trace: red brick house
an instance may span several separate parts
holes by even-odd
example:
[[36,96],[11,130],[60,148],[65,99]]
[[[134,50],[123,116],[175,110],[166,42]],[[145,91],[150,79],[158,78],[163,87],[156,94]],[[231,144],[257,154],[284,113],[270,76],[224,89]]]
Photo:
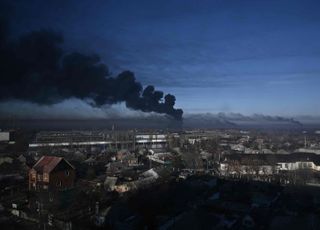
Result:
[[64,190],[72,188],[74,186],[75,174],[75,168],[68,161],[61,157],[49,156],[42,156],[34,166],[33,166],[29,172],[29,190]]

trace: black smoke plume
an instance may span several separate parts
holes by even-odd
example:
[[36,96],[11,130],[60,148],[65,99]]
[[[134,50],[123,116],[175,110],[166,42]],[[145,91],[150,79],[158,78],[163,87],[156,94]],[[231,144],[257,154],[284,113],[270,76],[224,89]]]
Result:
[[125,71],[115,77],[111,77],[107,66],[101,62],[100,56],[94,55],[85,55],[77,52],[71,53],[65,53],[61,47],[64,38],[59,34],[50,30],[42,30],[36,31],[23,35],[16,41],[12,41],[8,39],[5,24],[0,22],[0,100],[17,99],[33,102],[42,105],[48,105],[60,102],[70,97],[93,101],[93,106],[101,106],[105,104],[112,104],[120,102],[125,102],[127,107],[146,112],[155,112],[169,115],[181,121],[183,112],[181,109],[175,109],[175,96],[168,94],[164,96],[163,92],[155,90],[154,86],[147,86],[144,90],[141,84],[135,78],[133,72]]

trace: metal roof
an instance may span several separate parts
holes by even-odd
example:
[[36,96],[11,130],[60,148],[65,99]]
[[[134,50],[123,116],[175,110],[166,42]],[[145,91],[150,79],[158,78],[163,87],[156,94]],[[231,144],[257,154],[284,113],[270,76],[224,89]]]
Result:
[[67,161],[63,158],[62,157],[50,156],[42,156],[38,161],[33,167],[33,169],[37,171],[37,172],[41,172],[50,173],[61,161],[65,161],[70,167],[74,169],[74,167]]

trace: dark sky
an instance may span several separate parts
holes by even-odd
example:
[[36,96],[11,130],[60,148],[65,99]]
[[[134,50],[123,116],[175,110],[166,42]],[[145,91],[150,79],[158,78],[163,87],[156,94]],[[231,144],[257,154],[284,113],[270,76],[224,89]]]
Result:
[[94,52],[100,55],[113,73],[118,73],[124,70],[132,70],[144,85],[152,84],[166,92],[175,94],[177,98],[177,106],[183,108],[186,113],[203,112],[240,112],[245,114],[258,113],[289,116],[305,114],[320,115],[320,89],[320,1],[316,0],[165,0],[158,1],[142,0],[82,0],[61,1],[57,0],[19,0],[9,1],[8,14],[10,18],[12,36],[41,28],[50,28],[62,32],[65,38],[64,46],[68,50],[79,50],[89,53]]

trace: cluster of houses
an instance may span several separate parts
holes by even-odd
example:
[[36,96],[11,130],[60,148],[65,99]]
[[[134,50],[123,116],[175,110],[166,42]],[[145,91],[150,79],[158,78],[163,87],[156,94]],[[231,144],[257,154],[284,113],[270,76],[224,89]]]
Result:
[[[134,194],[143,189],[152,189],[170,178],[177,182],[187,183],[191,190],[201,190],[199,199],[190,203],[191,207],[201,207],[197,211],[202,212],[204,208],[223,210],[241,215],[249,211],[261,201],[261,197],[256,198],[256,191],[244,210],[235,202],[229,202],[229,198],[234,196],[226,186],[234,184],[235,180],[228,182],[224,181],[224,186],[220,187],[216,182],[212,185],[205,179],[193,180],[194,177],[205,174],[215,175],[223,178],[230,177],[235,178],[244,176],[253,177],[270,177],[286,175],[294,172],[306,170],[313,172],[320,172],[320,156],[315,152],[294,152],[290,154],[289,148],[283,149],[273,148],[272,141],[256,137],[253,142],[248,132],[228,133],[218,132],[193,132],[182,135],[174,133],[172,141],[165,134],[137,134],[133,133],[128,136],[115,136],[111,133],[94,133],[94,142],[88,144],[85,140],[93,133],[67,133],[55,132],[38,135],[37,146],[29,146],[30,150],[29,155],[19,155],[16,160],[12,157],[0,157],[0,165],[11,166],[18,162],[26,166],[23,171],[28,173],[28,192],[23,191],[25,196],[17,201],[9,201],[13,204],[9,209],[13,215],[40,225],[60,228],[68,230],[74,228],[72,224],[75,217],[79,220],[89,217],[89,221],[95,220],[97,226],[103,226],[110,213],[113,196],[127,197],[123,194]],[[234,226],[236,220],[241,220],[244,226],[254,226],[253,216],[246,215],[229,220],[218,214],[213,217],[216,223],[225,227]],[[190,210],[173,217],[169,216],[159,225],[165,228],[174,224],[183,224],[188,221],[189,215],[194,211]],[[218,139],[217,150],[207,149],[202,149],[200,142],[213,143]],[[273,200],[278,198],[277,189],[268,200],[268,206],[272,205]],[[37,160],[31,164],[25,164],[30,156]],[[41,154],[50,146],[50,156]],[[183,149],[184,145],[198,148],[188,152],[189,148]],[[66,147],[63,143],[71,137],[73,138]],[[167,148],[170,143],[175,141],[174,148]],[[133,151],[129,151],[136,146],[142,147]],[[4,138],[8,139],[8,135],[3,133]],[[177,158],[181,161],[176,168],[177,163]],[[289,146],[286,141],[282,146]],[[128,216],[128,221],[135,219]],[[231,195],[224,196],[229,191]],[[97,199],[98,194],[104,194]],[[197,165],[202,167],[198,171]],[[127,138],[131,140],[128,145]],[[42,148],[39,144],[47,146]],[[203,206],[203,200],[207,205]]]
[[222,175],[235,174],[239,174],[246,175],[250,174],[261,175],[271,175],[278,174],[282,172],[287,172],[299,170],[309,169],[315,171],[320,171],[320,155],[312,153],[294,153],[290,154],[235,154],[225,155],[224,158],[220,164],[220,171]]
[[[13,201],[10,209],[12,214],[22,219],[46,226],[56,227],[68,230],[72,228],[72,219],[84,217],[99,217],[98,225],[103,224],[102,218],[105,208],[96,212],[95,202],[90,203],[90,199],[82,202],[86,204],[81,207],[73,207],[79,203],[76,198],[82,190],[89,196],[99,189],[105,194],[112,194],[115,192],[119,194],[146,188],[155,183],[156,183],[165,170],[164,163],[170,158],[170,153],[160,153],[150,152],[146,154],[152,158],[145,157],[147,163],[142,161],[139,157],[129,151],[118,151],[116,155],[105,166],[105,171],[104,176],[100,176],[90,179],[78,179],[76,169],[68,160],[63,157],[43,155],[30,169],[28,175],[28,184],[29,194],[34,194],[28,198]],[[91,157],[82,163],[91,169],[97,167],[97,158]],[[151,164],[154,167],[150,168]],[[102,204],[106,203],[105,200]]]

